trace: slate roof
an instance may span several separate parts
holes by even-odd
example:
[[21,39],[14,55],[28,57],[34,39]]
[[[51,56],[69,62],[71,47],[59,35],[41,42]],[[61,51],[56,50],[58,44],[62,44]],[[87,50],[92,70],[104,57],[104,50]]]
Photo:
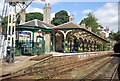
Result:
[[52,29],[64,29],[77,28],[81,28],[80,25],[77,24],[73,22],[66,22],[68,23],[64,23],[64,24],[53,27]]
[[50,28],[54,27],[54,25],[48,24],[44,22],[37,19],[36,19],[29,21],[18,25],[21,26],[25,26],[34,27],[38,27],[48,29],[52,29]]

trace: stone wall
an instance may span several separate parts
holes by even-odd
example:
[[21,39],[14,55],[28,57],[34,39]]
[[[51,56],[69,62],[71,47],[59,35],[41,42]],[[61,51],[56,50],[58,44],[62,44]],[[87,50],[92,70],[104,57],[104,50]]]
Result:
[[47,34],[46,33],[44,37],[45,43],[45,52],[50,52],[50,34],[48,33]]
[[36,32],[34,32],[34,42],[37,42],[37,36],[41,36],[42,38],[42,33]]

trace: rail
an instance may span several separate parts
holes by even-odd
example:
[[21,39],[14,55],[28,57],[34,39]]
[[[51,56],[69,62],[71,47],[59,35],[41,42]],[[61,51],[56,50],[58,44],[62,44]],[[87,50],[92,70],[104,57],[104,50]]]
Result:
[[118,65],[117,65],[111,77],[110,81],[113,81],[117,73],[118,67]]
[[[86,79],[93,79],[93,80],[97,80],[97,79],[109,79],[109,81],[113,81],[118,79],[118,77],[117,78],[115,78],[117,76],[117,70],[118,70],[118,62],[117,61],[119,60],[119,58],[115,57],[105,62],[106,62],[99,66],[99,67],[97,67],[97,68],[90,72],[88,74],[83,77],[79,81],[85,81]],[[108,67],[109,67],[110,70],[109,70],[106,68],[107,65],[109,65]],[[104,74],[104,72],[106,73]],[[113,69],[111,70],[111,69]],[[93,78],[93,77],[95,77]],[[106,68],[106,69],[105,68]],[[103,71],[102,71],[103,70]],[[110,75],[109,74],[110,74]],[[108,81],[108,80],[107,81]]]
[[80,79],[79,81],[83,81],[88,77],[95,73],[96,72],[108,63],[112,61],[112,60],[116,58],[113,58],[109,60],[108,61],[101,65],[97,68],[89,73],[85,76]]

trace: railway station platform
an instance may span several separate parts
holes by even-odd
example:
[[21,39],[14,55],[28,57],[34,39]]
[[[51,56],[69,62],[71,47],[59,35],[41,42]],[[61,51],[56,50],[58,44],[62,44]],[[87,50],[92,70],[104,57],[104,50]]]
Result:
[[37,61],[29,61],[31,57],[32,58],[36,56],[15,56],[14,59],[14,63],[7,63],[1,60],[0,69],[0,75],[6,75],[17,71],[21,69],[34,64],[35,63],[37,63]]
[[96,55],[109,53],[113,53],[113,51],[99,51],[97,52],[86,52],[74,53],[59,53],[57,52],[53,53],[55,52],[51,53],[53,52],[49,53],[49,54],[53,54],[53,56],[63,56],[76,55],[86,55],[86,56],[90,54],[92,55]]
[[15,59],[14,63],[6,63],[1,61],[0,68],[0,76],[8,75],[16,72],[22,69],[26,68],[35,64],[45,59],[46,58],[51,57],[49,56],[55,57],[68,56],[77,55],[77,57],[78,57],[82,60],[87,59],[93,57],[98,57],[102,55],[107,55],[105,54],[114,53],[111,51],[101,51],[97,52],[88,52],[74,53],[60,53],[54,52],[48,53],[38,56],[17,56],[13,59]]

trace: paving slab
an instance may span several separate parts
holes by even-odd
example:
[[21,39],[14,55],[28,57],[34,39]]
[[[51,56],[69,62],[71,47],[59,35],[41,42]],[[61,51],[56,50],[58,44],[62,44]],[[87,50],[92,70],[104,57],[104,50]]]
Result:
[[36,63],[38,62],[36,61],[30,61],[30,57],[31,58],[36,56],[15,56],[15,58],[13,59],[15,59],[14,63],[10,63],[2,62],[1,60],[0,69],[0,75],[12,73],[27,67]]

